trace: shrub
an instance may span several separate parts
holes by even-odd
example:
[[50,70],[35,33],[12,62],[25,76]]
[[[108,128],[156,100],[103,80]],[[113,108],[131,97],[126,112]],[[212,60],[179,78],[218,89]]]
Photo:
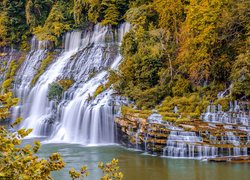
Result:
[[62,97],[63,92],[63,88],[59,83],[55,82],[54,82],[50,84],[49,85],[48,96],[47,96],[50,101],[53,100],[59,101]]

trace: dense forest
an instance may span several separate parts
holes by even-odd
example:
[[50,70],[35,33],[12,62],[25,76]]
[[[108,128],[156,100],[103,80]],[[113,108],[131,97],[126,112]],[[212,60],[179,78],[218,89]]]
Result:
[[110,72],[109,84],[113,84],[114,89],[120,94],[130,98],[140,108],[152,108],[161,103],[165,104],[183,97],[200,101],[204,99],[208,101],[216,99],[218,93],[227,89],[228,99],[248,99],[250,95],[250,40],[249,33],[250,25],[249,2],[245,0],[65,0],[1,0],[0,5],[0,49],[11,47],[25,51],[29,50],[29,42],[33,34],[41,41],[49,41],[53,47],[61,47],[64,33],[71,30],[86,28],[98,23],[115,28],[121,23],[126,21],[133,25],[131,29],[123,39],[121,53],[124,59],[118,70]]

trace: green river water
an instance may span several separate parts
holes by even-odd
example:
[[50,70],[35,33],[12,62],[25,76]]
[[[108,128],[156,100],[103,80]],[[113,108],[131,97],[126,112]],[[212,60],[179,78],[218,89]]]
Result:
[[[57,180],[64,180],[70,179],[68,172],[71,167],[79,170],[82,165],[88,165],[90,176],[85,179],[88,180],[95,180],[100,178],[101,173],[97,166],[98,162],[101,161],[107,162],[114,158],[118,158],[121,169],[124,174],[124,180],[250,180],[250,164],[240,164],[220,163],[216,163],[198,160],[188,159],[173,159],[148,155],[137,151],[129,150],[118,145],[100,146],[95,146],[91,147],[73,144],[44,144],[43,143],[38,155],[41,157],[48,157],[48,155],[54,152],[59,152],[62,156],[67,165],[63,171],[53,173],[53,177]],[[30,143],[34,140],[26,140],[26,142]]]

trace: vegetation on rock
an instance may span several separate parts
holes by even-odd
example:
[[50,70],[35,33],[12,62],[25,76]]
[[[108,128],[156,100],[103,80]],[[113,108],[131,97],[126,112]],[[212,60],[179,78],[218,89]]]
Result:
[[46,68],[50,65],[53,60],[53,55],[52,53],[48,53],[46,58],[42,60],[42,61],[39,68],[38,69],[36,73],[31,82],[31,85],[34,86],[41,75],[45,72]]
[[[21,66],[25,59],[25,53],[23,53],[19,58],[18,60],[12,60],[8,66],[8,67],[5,73],[5,81],[3,83],[1,89],[2,87],[3,92],[7,93],[10,89],[16,74],[16,73]],[[4,74],[4,69],[3,72]]]
[[60,101],[62,97],[63,91],[64,91],[62,86],[57,82],[54,82],[50,84],[49,85],[48,95],[47,96],[50,101],[53,100]]

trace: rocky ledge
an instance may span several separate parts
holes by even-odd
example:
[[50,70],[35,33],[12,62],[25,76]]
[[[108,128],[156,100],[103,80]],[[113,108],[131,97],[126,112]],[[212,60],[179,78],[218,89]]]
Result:
[[129,113],[116,118],[117,127],[119,132],[118,141],[123,145],[130,148],[134,148],[153,154],[170,157],[191,158],[214,158],[230,156],[246,156],[250,154],[250,126],[234,123],[236,124],[213,122],[205,122],[202,120],[197,119],[175,123],[166,121],[153,121],[146,117],[141,117],[139,113]]

